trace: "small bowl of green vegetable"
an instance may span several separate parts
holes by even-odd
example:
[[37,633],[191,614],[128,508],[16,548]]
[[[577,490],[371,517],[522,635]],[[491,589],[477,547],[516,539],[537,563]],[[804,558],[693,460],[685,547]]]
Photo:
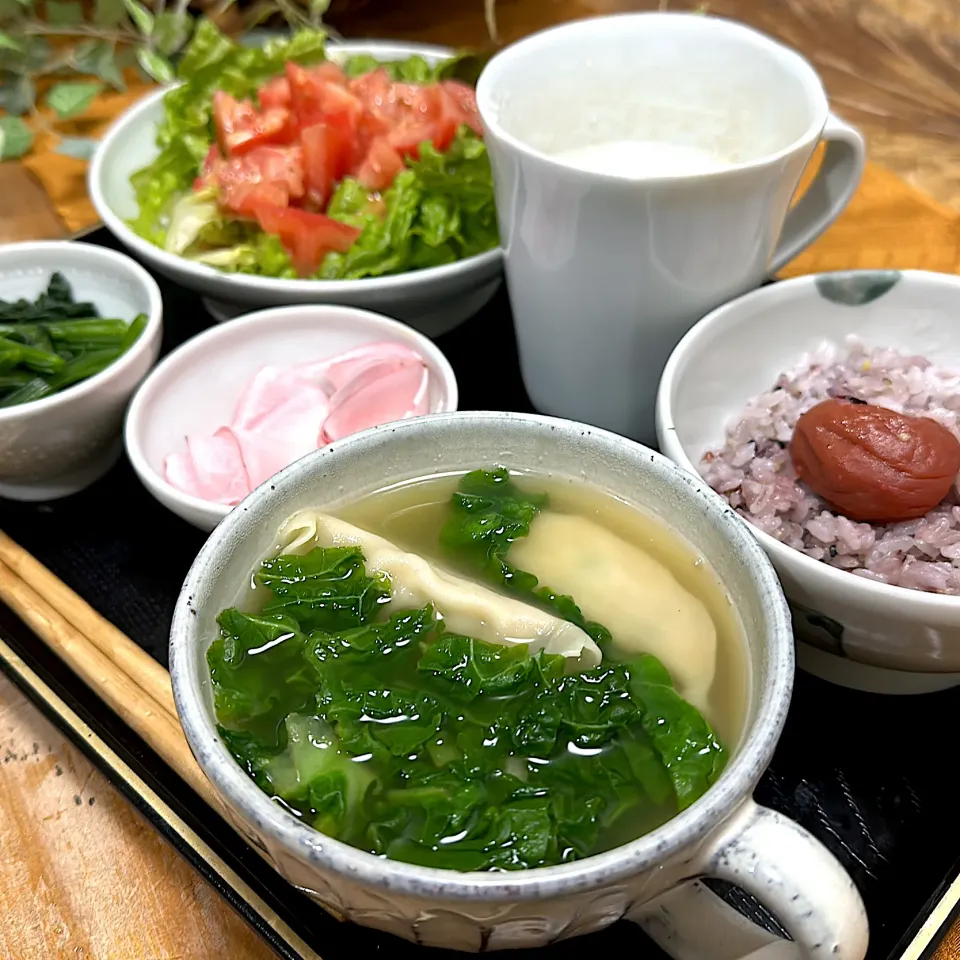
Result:
[[162,298],[156,282],[142,267],[123,254],[81,242],[31,242],[0,247],[0,450],[0,496],[27,501],[52,499],[75,493],[94,482],[114,464],[122,451],[121,428],[126,402],[158,357],[162,332]]
[[205,297],[212,314],[222,321],[259,308],[311,303],[352,306],[393,316],[432,337],[448,331],[475,313],[494,295],[502,280],[502,262],[491,171],[472,84],[479,69],[479,59],[440,47],[372,41],[329,44],[323,31],[305,29],[252,48],[229,41],[210,24],[202,24],[178,64],[178,83],[146,96],[120,117],[101,142],[89,169],[89,193],[105,225],[148,266]]

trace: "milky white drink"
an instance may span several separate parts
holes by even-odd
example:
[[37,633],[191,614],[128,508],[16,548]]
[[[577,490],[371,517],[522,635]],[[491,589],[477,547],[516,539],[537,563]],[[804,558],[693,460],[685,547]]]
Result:
[[[476,90],[493,169],[499,223],[523,379],[531,400],[540,412],[596,425],[653,444],[656,387],[668,356],[690,326],[720,304],[754,288],[813,241],[844,209],[863,172],[864,152],[861,136],[829,114],[823,87],[810,65],[795,53],[741,24],[699,14],[641,13],[586,19],[543,31],[499,52],[486,66]],[[791,199],[820,139],[828,141],[827,157],[807,194],[791,209]]]
[[699,147],[652,140],[618,140],[578,147],[556,154],[557,160],[583,171],[634,179],[686,176],[716,171],[728,164],[719,157]]

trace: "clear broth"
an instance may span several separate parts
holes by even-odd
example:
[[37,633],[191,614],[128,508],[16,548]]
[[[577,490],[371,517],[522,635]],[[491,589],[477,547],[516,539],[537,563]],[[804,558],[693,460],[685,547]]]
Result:
[[[742,626],[729,598],[713,568],[684,540],[659,520],[613,497],[579,483],[534,475],[510,474],[519,487],[549,496],[548,511],[578,515],[603,525],[623,539],[639,547],[663,564],[684,588],[704,604],[717,630],[716,671],[704,714],[729,754],[734,753],[741,738],[748,707],[749,669]],[[388,539],[405,549],[449,569],[451,565],[439,547],[439,534],[462,472],[401,483],[378,491],[333,512],[342,519]],[[646,804],[629,811],[604,830],[592,854],[614,848],[653,830],[677,814],[673,801],[665,805]],[[388,687],[399,681],[401,685],[418,686],[415,670],[410,676],[391,674],[392,664],[383,663],[384,675],[377,678]],[[260,611],[268,593],[255,586],[239,606],[250,612]],[[275,798],[294,814],[310,819],[310,811]]]
[[[610,495],[580,483],[511,471],[511,477],[523,490],[548,493],[548,510],[590,518],[651,555],[670,571],[680,584],[705,605],[717,630],[717,669],[704,714],[723,743],[732,754],[740,740],[749,704],[749,671],[743,627],[730,599],[714,569],[687,542],[658,519]],[[406,482],[377,491],[335,512],[340,518],[379,535],[442,566],[450,566],[438,547],[438,535],[462,473],[451,474]]]

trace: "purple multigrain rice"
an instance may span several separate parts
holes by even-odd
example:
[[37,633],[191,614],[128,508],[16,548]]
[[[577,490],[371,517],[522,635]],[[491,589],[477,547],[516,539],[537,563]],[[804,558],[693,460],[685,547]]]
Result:
[[943,424],[960,439],[960,368],[937,367],[923,357],[904,354],[885,348],[869,350],[856,338],[850,336],[842,347],[826,342],[793,369],[780,375],[772,389],[748,402],[742,418],[728,426],[723,448],[706,453],[699,467],[705,479],[742,516],[769,535],[811,557],[868,579],[934,593],[960,594],[960,501],[955,484],[947,498],[922,519],[888,525],[859,523],[832,512],[824,501],[796,478],[787,448],[800,415],[831,396],[864,401],[909,414],[926,416]]

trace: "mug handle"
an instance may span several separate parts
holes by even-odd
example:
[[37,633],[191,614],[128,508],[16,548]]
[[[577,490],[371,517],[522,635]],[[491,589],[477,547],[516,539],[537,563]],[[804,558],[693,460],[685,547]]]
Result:
[[821,165],[808,189],[787,214],[782,232],[769,265],[768,274],[773,275],[814,241],[834,222],[847,205],[858,186],[863,175],[866,159],[864,139],[858,131],[831,113],[827,119],[821,138],[827,145]]
[[851,878],[828,850],[799,824],[749,799],[704,847],[700,874],[729,882],[753,895],[776,916],[792,937],[793,943],[776,936],[748,920],[698,882],[682,884],[636,909],[628,916],[676,960],[773,960],[863,960],[868,946],[868,925],[863,902]]

